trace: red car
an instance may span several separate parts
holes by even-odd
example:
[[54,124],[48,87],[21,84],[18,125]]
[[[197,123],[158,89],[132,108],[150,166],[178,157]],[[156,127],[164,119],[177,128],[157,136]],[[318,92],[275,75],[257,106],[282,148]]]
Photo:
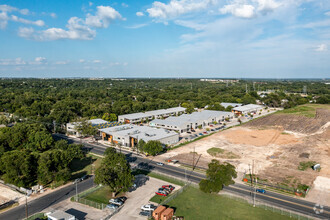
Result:
[[167,196],[168,194],[164,191],[157,191],[159,192],[154,192],[158,195],[163,196]]
[[203,132],[203,134],[209,134],[207,132]]
[[163,185],[162,188],[169,189],[171,191],[172,191],[176,188],[174,186],[170,185]]
[[210,127],[214,127],[215,126],[211,124]]

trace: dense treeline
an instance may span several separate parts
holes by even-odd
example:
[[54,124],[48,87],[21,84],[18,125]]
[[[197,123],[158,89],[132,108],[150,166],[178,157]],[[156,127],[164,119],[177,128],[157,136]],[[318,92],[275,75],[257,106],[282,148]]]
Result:
[[52,136],[42,124],[17,123],[15,126],[11,127],[0,128],[0,177],[6,182],[19,186],[30,187],[38,183],[44,185],[53,182],[65,182],[71,178],[70,165],[73,159],[83,158],[84,154],[81,149],[81,145],[68,144],[66,140],[54,141]]
[[[273,80],[263,81],[241,80],[237,83],[219,83],[203,82],[196,79],[129,79],[121,81],[108,79],[100,80],[78,79],[2,79],[0,82],[0,111],[12,113],[16,116],[16,120],[28,119],[44,123],[51,127],[54,120],[59,125],[83,117],[107,117],[112,113],[117,115],[136,112],[179,106],[179,105],[187,107],[192,110],[195,107],[200,108],[208,105],[210,108],[222,110],[218,105],[221,102],[230,102],[253,103],[258,99],[271,106],[280,106],[282,98],[288,100],[285,107],[291,107],[298,104],[303,104],[309,102],[313,96],[317,96],[317,101],[321,103],[329,103],[330,97],[329,85],[327,85],[322,81],[279,81]],[[259,97],[256,91],[268,90],[273,89],[280,91],[263,98]],[[303,98],[299,95],[288,95],[284,92],[295,93],[302,93],[304,85],[307,89],[308,97]]]

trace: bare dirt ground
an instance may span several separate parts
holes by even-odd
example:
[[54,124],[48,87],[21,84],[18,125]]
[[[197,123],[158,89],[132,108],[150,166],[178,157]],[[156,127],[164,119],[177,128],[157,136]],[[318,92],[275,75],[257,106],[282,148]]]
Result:
[[25,196],[21,194],[2,184],[0,184],[0,205],[12,200],[17,200],[17,201],[21,198]]
[[[215,134],[195,142],[186,145],[159,156],[161,160],[172,159],[176,159],[184,163],[192,164],[194,148],[196,153],[194,159],[199,158],[198,166],[205,167],[213,159],[217,159],[222,162],[228,162],[236,166],[239,178],[240,178],[251,169],[252,161],[254,161],[255,167],[255,172],[261,178],[274,183],[284,183],[290,186],[296,186],[300,184],[312,185],[317,176],[321,176],[330,179],[330,109],[317,109],[315,118],[309,118],[297,115],[275,114],[257,119],[245,124],[244,126],[232,128]],[[226,152],[231,152],[238,159],[211,156],[207,151],[211,148],[220,148]],[[313,171],[310,167],[304,171],[298,170],[299,163],[309,161],[314,161],[321,164],[321,172]],[[330,193],[329,189],[324,190],[330,199]],[[314,184],[320,185],[323,181],[316,181]]]

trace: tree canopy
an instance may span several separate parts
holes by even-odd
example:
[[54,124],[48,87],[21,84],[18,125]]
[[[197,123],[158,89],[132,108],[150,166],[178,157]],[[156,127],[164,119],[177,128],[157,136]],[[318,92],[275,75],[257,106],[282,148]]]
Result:
[[212,193],[213,192],[217,193],[221,190],[222,190],[224,185],[227,186],[234,183],[233,178],[237,178],[237,174],[234,166],[228,163],[222,164],[220,164],[218,160],[213,160],[208,165],[208,169],[206,172],[206,179],[201,180],[199,184],[200,189],[204,192],[208,193]]
[[148,154],[149,155],[154,156],[162,152],[163,150],[163,148],[161,143],[162,142],[158,141],[151,140],[149,141],[145,144],[143,146],[143,152]]
[[109,187],[113,193],[124,192],[128,190],[133,184],[134,177],[131,173],[131,169],[129,163],[128,163],[124,154],[119,153],[118,154],[114,148],[108,148],[105,152],[105,157],[104,157],[100,166],[95,173],[95,182],[99,184],[103,184]]

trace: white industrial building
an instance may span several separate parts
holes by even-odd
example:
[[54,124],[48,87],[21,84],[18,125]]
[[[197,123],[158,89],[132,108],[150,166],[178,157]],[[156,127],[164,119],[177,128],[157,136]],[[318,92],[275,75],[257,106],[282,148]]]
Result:
[[227,106],[238,107],[243,105],[240,103],[231,103],[221,102],[223,103],[219,104],[225,108],[229,107]]
[[232,111],[234,113],[237,115],[244,115],[250,113],[254,113],[252,114],[256,113],[264,108],[264,106],[260,105],[253,104],[249,104],[247,105],[241,106],[233,108]]
[[138,123],[147,120],[149,121],[153,119],[160,118],[165,118],[171,116],[183,114],[185,112],[185,108],[181,107],[173,107],[175,108],[163,109],[158,110],[143,112],[145,113],[136,113],[121,115],[118,116],[118,122],[125,123]]
[[154,127],[163,128],[176,131],[180,133],[191,131],[191,129],[195,129],[199,127],[199,126],[204,127],[214,123],[219,123],[224,122],[226,118],[231,119],[235,116],[232,112],[217,111],[207,110],[203,110],[205,111],[198,112],[194,112],[191,114],[184,114],[180,116],[176,117],[171,117],[161,120],[163,119],[156,119],[150,122],[149,125]]
[[[79,136],[81,135],[77,132],[76,127],[77,126],[81,123],[79,122],[70,122],[72,123],[67,123],[66,126],[67,133],[72,135]],[[89,124],[90,122],[93,127],[103,127],[101,126],[105,125],[109,124],[109,122],[102,119],[92,119],[87,121]]]
[[101,131],[102,140],[112,142],[110,143],[119,144],[129,147],[134,147],[141,139],[147,142],[151,140],[159,141],[163,144],[170,145],[176,144],[179,140],[179,134],[173,131],[169,131],[165,129],[159,129],[146,126],[139,126],[131,124],[124,124],[126,125],[121,125],[114,127],[99,129],[100,133]]

